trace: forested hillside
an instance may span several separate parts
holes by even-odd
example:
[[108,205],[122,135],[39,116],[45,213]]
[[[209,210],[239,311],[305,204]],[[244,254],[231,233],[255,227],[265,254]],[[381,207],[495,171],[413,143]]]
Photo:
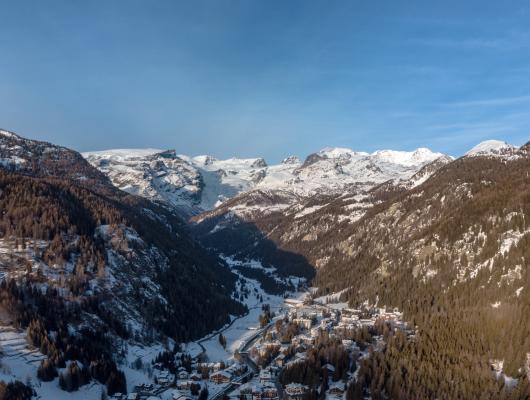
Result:
[[[374,398],[438,398],[458,399],[479,398],[527,398],[530,367],[530,274],[527,261],[530,257],[530,160],[527,145],[498,154],[481,153],[437,166],[430,177],[417,185],[385,183],[366,192],[329,198],[321,197],[304,206],[312,212],[255,214],[249,217],[264,237],[282,250],[303,256],[317,270],[313,283],[320,296],[344,290],[342,298],[354,307],[366,303],[379,306],[398,307],[417,330],[414,340],[389,339],[386,349],[365,359],[359,371],[357,385],[349,391],[350,398],[362,398],[370,392]],[[230,225],[230,210],[203,216],[202,225],[210,219]]]
[[116,339],[127,339],[144,343],[169,337],[180,342],[200,337],[229,321],[229,316],[245,312],[244,306],[232,299],[235,277],[221,260],[205,250],[189,236],[184,223],[171,211],[142,198],[125,193],[113,187],[107,179],[75,152],[46,143],[27,140],[3,131],[0,135],[2,163],[0,169],[0,245],[4,251],[0,255],[0,271],[4,279],[0,288],[2,311],[7,313],[15,325],[24,328],[29,327],[31,342],[49,357],[42,374],[53,374],[53,370],[73,360],[81,361],[88,371],[82,371],[84,384],[92,378],[107,384],[108,392],[123,391],[124,378],[113,364],[118,351]]

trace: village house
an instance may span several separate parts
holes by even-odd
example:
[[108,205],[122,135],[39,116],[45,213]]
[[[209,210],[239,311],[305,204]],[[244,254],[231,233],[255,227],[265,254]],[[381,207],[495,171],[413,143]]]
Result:
[[239,400],[252,400],[252,391],[253,389],[251,384],[250,383],[246,383],[246,384],[241,385],[239,389],[239,393],[238,396]]
[[238,362],[235,362],[227,368],[224,370],[229,373],[233,376],[240,376],[246,372],[248,368],[247,366]]
[[289,383],[291,384],[286,385],[284,389],[285,395],[286,400],[300,400],[304,397],[308,390],[308,387],[304,385],[297,383]]
[[210,381],[217,384],[225,384],[230,382],[232,377],[230,373],[223,370],[210,374]]
[[284,300],[285,304],[290,307],[301,307],[303,304],[304,303],[300,300],[288,298]]
[[260,383],[265,384],[263,383],[272,382],[274,378],[273,377],[271,371],[268,369],[264,369],[260,371],[259,377]]
[[272,383],[260,384],[255,384],[251,385],[250,383],[241,387],[239,391],[239,400],[279,400],[279,394],[277,388]]
[[292,321],[301,327],[305,329],[310,329],[312,325],[312,320],[307,318],[296,318]]
[[189,378],[189,376],[188,372],[184,370],[185,371],[179,371],[177,375],[179,380],[185,380]]
[[279,398],[279,394],[277,388],[271,383],[263,385],[262,395],[262,399],[273,400],[278,400]]
[[189,390],[193,382],[194,381],[188,380],[178,380],[176,384],[177,389],[182,390]]
[[212,362],[208,363],[198,363],[198,369],[207,369],[207,370],[215,372],[220,370],[224,368],[224,363],[218,362]]
[[263,389],[261,385],[257,384],[256,384],[252,386],[252,392],[251,390],[252,396],[252,400],[262,400],[263,393]]
[[202,380],[202,375],[196,372],[195,372],[191,374],[190,374],[189,378],[193,381],[198,381]]
[[166,387],[170,385],[174,382],[174,377],[169,371],[165,370],[160,370],[162,371],[157,371],[155,374],[155,382],[164,387]]
[[281,346],[281,344],[279,340],[273,340],[275,341],[265,343],[264,345],[267,349],[280,348]]
[[177,390],[172,392],[172,400],[191,400],[193,399],[189,396]]
[[341,321],[342,322],[348,324],[355,324],[359,319],[357,315],[354,315],[350,316],[342,316]]
[[158,388],[154,385],[150,383],[146,383],[144,384],[136,385],[133,390],[134,393],[136,393],[138,398],[146,398],[152,395],[156,392]]

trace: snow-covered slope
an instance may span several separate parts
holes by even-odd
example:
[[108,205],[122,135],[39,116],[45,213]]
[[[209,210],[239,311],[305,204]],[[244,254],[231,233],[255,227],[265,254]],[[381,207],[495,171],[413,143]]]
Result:
[[500,157],[513,156],[518,148],[514,146],[503,141],[493,140],[486,140],[474,146],[471,150],[466,153],[466,156],[496,156]]
[[295,156],[288,157],[278,165],[269,165],[261,158],[220,160],[204,155],[193,157],[177,154],[172,150],[162,152],[158,150],[115,150],[83,153],[85,158],[109,177],[116,186],[123,190],[171,205],[190,215],[213,209],[227,200],[245,192],[253,190],[287,192],[296,197],[305,198],[321,194],[331,195],[340,193],[350,188],[362,187],[366,189],[390,180],[396,181],[409,179],[424,166],[444,155],[422,148],[409,152],[387,150],[377,151],[373,153],[358,152],[343,148],[326,148],[310,155],[302,162]]
[[154,200],[160,201],[178,209],[183,212],[192,214],[200,211],[199,204],[201,200],[202,182],[202,177],[194,166],[177,156],[174,150],[163,151],[155,149],[119,149],[115,150],[85,153],[83,155],[90,163],[109,177],[115,186],[130,193],[138,195]]

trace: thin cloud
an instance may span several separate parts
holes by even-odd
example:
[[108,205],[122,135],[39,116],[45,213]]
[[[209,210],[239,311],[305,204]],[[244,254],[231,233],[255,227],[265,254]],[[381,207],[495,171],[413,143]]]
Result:
[[[411,43],[433,47],[445,47],[468,48],[485,48],[504,49],[513,47],[514,43],[501,39],[485,39],[481,38],[459,39],[437,38],[433,38],[429,39],[414,39],[410,41]],[[523,47],[522,43],[520,47]]]
[[524,95],[522,96],[503,97],[484,99],[479,99],[475,100],[458,102],[448,103],[444,104],[444,106],[462,108],[478,107],[489,106],[495,106],[514,105],[523,103],[530,102],[530,95]]
[[409,44],[421,45],[431,47],[458,48],[467,49],[483,49],[506,50],[512,50],[530,47],[529,36],[525,33],[517,31],[509,31],[497,37],[467,37],[469,38],[439,37],[415,38],[408,41]]

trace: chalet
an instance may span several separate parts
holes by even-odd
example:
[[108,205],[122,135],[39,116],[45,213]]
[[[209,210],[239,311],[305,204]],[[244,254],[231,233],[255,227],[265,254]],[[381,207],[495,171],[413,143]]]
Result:
[[252,400],[262,400],[263,394],[263,388],[261,385],[257,384],[252,386]]
[[189,390],[193,382],[194,381],[188,380],[178,380],[176,384],[177,389],[182,390]]
[[305,395],[308,391],[308,387],[304,385],[297,383],[291,383],[287,385],[284,387],[285,397],[288,400],[299,400],[303,399]]
[[247,383],[242,385],[239,389],[239,399],[242,400],[252,400],[253,398],[252,391],[253,393],[253,386],[249,383]]
[[227,368],[224,370],[229,373],[233,376],[240,376],[247,371],[248,367],[245,365],[238,362],[235,362]]
[[230,373],[222,370],[212,373],[210,376],[210,381],[211,381],[217,384],[222,384],[229,383],[232,377]]
[[286,299],[284,300],[285,304],[286,304],[291,307],[300,307],[304,304],[303,303],[301,300],[291,299]]
[[348,324],[354,324],[359,320],[358,316],[354,315],[353,315],[349,317],[343,316],[342,315],[341,322]]
[[213,371],[215,372],[220,370],[224,368],[224,363],[218,362],[211,362],[209,363],[198,363],[198,369],[206,369],[209,371]]
[[149,383],[145,383],[145,384],[136,385],[133,390],[133,392],[137,393],[139,398],[146,398],[146,397],[151,395],[156,391],[156,387],[153,384]]
[[264,369],[260,371],[259,377],[260,383],[265,384],[263,383],[272,382],[274,378],[273,377],[270,370]]
[[181,371],[179,371],[177,375],[179,380],[187,380],[189,377],[189,375],[187,371],[185,370]]
[[360,319],[359,322],[361,325],[362,326],[373,326],[375,321],[372,319]]
[[311,345],[314,344],[315,340],[315,338],[309,335],[301,334],[302,335],[298,335],[298,338],[299,342],[307,345]]
[[191,400],[193,399],[189,396],[188,396],[185,394],[178,391],[174,391],[172,394],[172,400]]
[[202,380],[202,375],[196,372],[195,372],[191,374],[190,374],[189,378],[193,381],[198,381]]
[[271,342],[269,342],[264,344],[264,346],[268,349],[280,348],[281,346],[281,342],[279,340],[275,340]]
[[164,370],[160,370],[162,371],[158,371],[155,375],[155,382],[156,382],[160,385],[165,387],[170,385],[173,381],[174,379],[173,375],[168,372],[170,371]]
[[240,400],[279,400],[279,396],[277,388],[271,383],[264,384],[255,384],[250,387],[242,388],[240,391]]
[[312,320],[308,318],[297,318],[292,321],[301,327],[306,329],[310,329],[312,325]]
[[271,400],[278,400],[279,398],[279,394],[277,388],[273,385],[275,384],[270,383],[263,386],[262,395],[262,399]]

